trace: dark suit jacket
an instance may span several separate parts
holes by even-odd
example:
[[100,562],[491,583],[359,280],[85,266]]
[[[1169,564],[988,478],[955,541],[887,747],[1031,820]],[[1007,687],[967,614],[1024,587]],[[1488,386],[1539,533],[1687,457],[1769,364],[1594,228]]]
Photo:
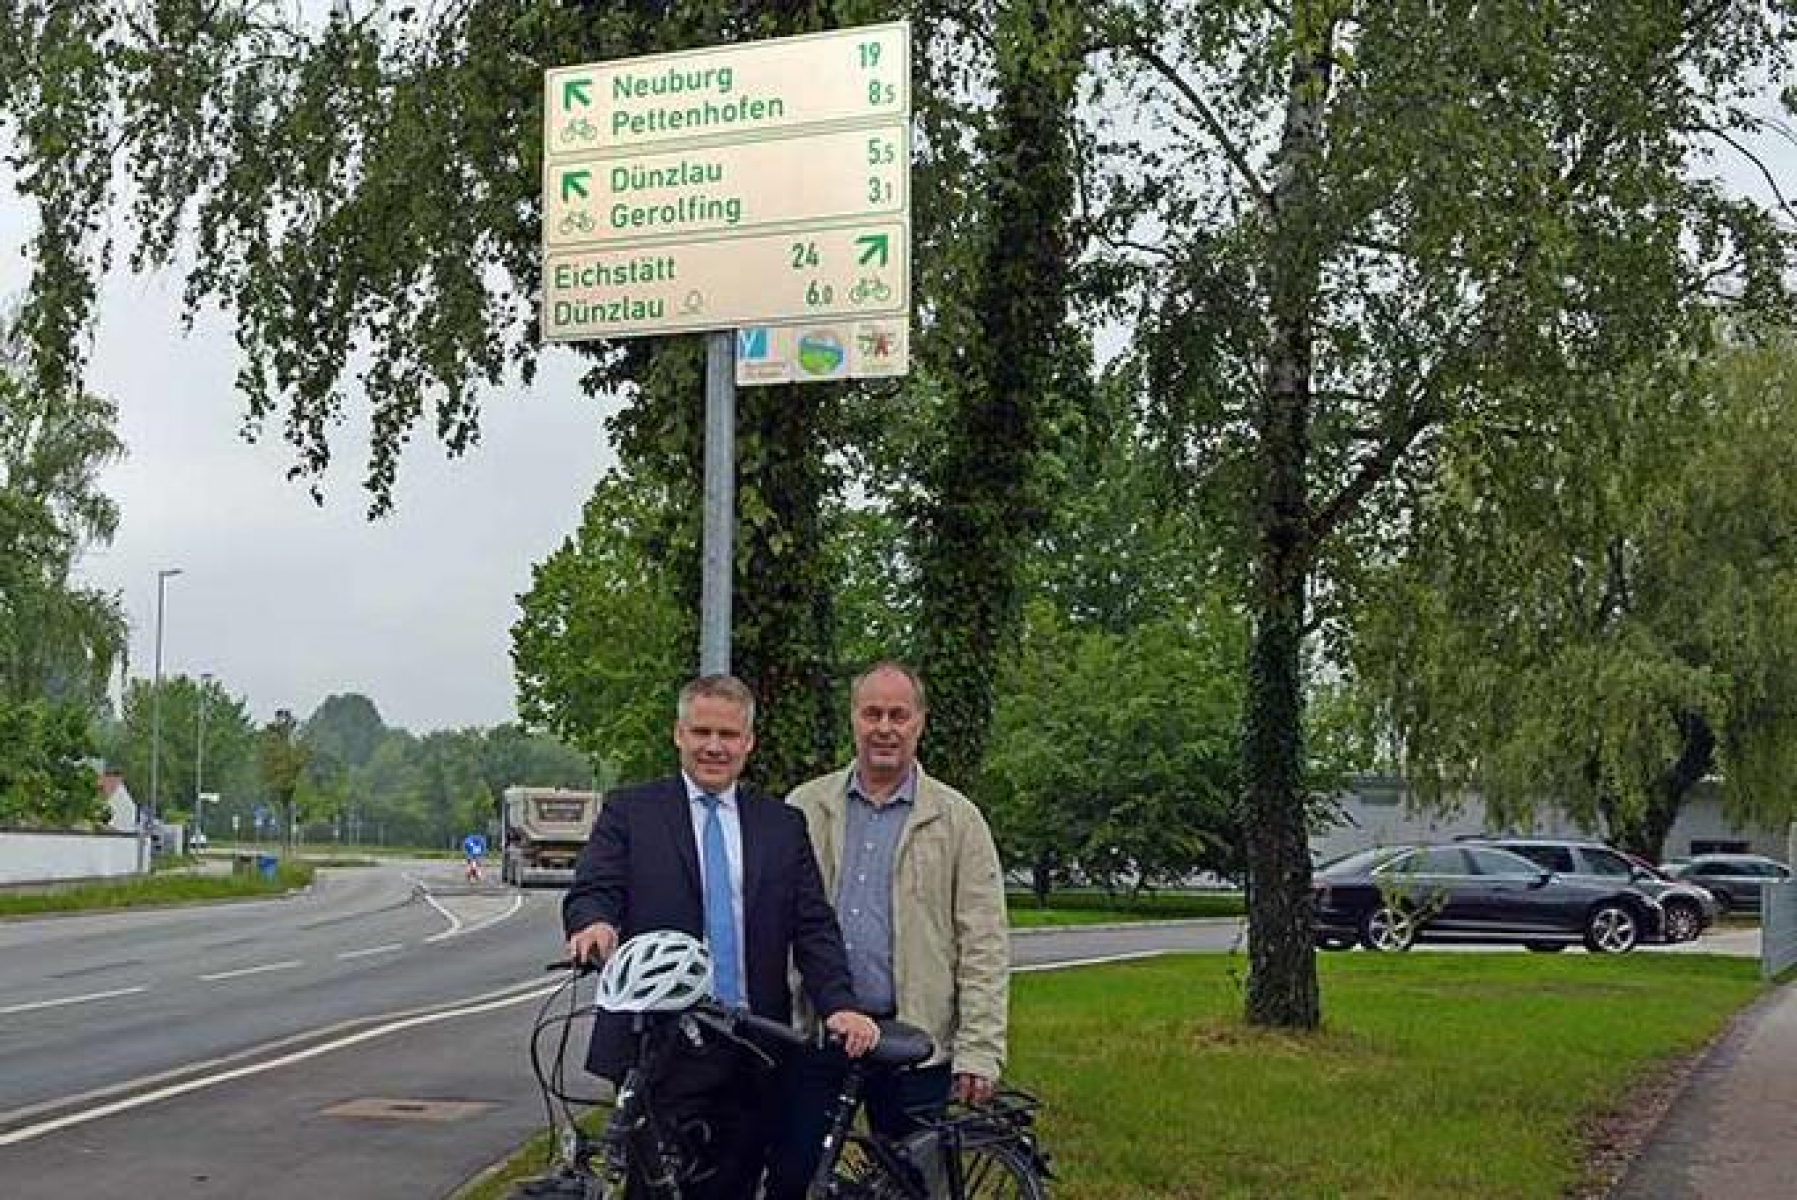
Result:
[[[815,1010],[827,1014],[855,1006],[841,931],[825,891],[803,817],[796,809],[737,785],[743,856],[743,949],[746,996],[753,1013],[780,1021],[790,1020],[789,953]],[[563,903],[564,927],[570,934],[600,919],[617,926],[621,940],[652,929],[676,929],[704,938],[704,915],[699,858],[684,781],[679,776],[614,791],[606,796]],[[588,1070],[617,1081],[630,1062],[629,1018],[600,1013],[588,1054]]]

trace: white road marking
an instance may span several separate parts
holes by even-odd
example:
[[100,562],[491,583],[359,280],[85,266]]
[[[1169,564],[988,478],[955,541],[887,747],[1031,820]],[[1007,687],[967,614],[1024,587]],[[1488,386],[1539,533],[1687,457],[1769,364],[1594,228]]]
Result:
[[540,998],[562,986],[561,980],[526,991],[456,1009],[441,1010],[409,1017],[270,1060],[179,1083],[79,1112],[0,1134],[0,1146],[15,1145],[51,1133],[238,1079],[274,1070],[345,1048],[415,1027],[482,1013]]
[[339,953],[336,957],[345,960],[402,950],[404,946],[400,943],[391,943],[358,950]]
[[[309,1044],[315,1040],[369,1027],[371,1022],[393,1021],[440,1010],[445,1006],[437,1005],[339,1021],[318,1028],[284,1036],[256,1046],[74,1094],[48,1099],[0,1113],[0,1130],[41,1114],[65,1111],[74,1107],[132,1093],[171,1081],[194,1077],[203,1071],[221,1069],[237,1063],[248,1063],[292,1046]],[[450,1002],[463,1005],[473,1004],[510,995],[522,988],[541,987],[541,979],[529,978],[503,988]]]
[[425,939],[426,943],[432,943],[454,935],[462,929],[462,921],[437,901],[421,883],[419,889],[424,900],[434,908],[449,922],[451,927],[447,930]]
[[1011,968],[1012,973],[1022,973],[1039,972],[1164,956],[1174,951],[1160,949],[1155,949],[1114,954],[1099,957],[1015,966]]
[[298,968],[304,964],[299,959],[287,961],[198,976],[199,980],[211,982],[268,972]]
[[83,1003],[140,993],[146,990],[146,985],[132,987],[36,1002],[0,1007],[0,1015]]
[[491,927],[503,921],[516,914],[521,908],[523,904],[523,895],[514,895],[510,908],[492,918],[469,927],[466,932],[471,934]]

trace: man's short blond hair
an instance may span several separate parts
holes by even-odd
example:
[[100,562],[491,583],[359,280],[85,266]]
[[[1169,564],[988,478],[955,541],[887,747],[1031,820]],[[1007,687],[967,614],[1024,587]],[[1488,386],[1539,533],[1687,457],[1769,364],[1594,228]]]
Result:
[[729,674],[709,674],[694,679],[681,688],[677,701],[677,718],[682,724],[688,720],[692,703],[699,698],[718,699],[733,703],[743,711],[747,728],[753,729],[756,711],[756,702],[752,690],[737,677]]

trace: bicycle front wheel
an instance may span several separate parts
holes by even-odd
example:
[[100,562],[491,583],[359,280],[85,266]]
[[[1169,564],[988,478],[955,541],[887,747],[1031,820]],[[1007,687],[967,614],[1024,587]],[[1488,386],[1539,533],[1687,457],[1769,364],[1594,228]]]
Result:
[[961,1200],[1048,1200],[1047,1184],[1037,1171],[1035,1163],[1025,1150],[1012,1142],[993,1141],[961,1146],[958,1156],[962,1187]]

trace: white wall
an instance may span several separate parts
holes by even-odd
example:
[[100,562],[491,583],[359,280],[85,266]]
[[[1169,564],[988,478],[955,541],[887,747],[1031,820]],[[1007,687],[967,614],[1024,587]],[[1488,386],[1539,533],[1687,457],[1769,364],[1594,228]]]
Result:
[[[1412,810],[1402,781],[1391,776],[1354,777],[1341,798],[1342,820],[1337,826],[1311,834],[1310,845],[1319,863],[1374,845],[1452,841],[1456,836],[1500,832],[1558,837],[1602,837],[1602,831],[1577,826],[1558,810],[1543,806],[1530,826],[1494,829],[1487,823],[1482,802],[1475,794],[1457,809],[1446,812],[1420,812]],[[1724,841],[1745,843],[1746,851],[1782,858],[1788,848],[1785,830],[1737,826],[1725,817],[1716,787],[1707,781],[1697,786],[1666,838],[1663,852],[1667,857],[1691,855],[1694,843]]]
[[0,885],[133,875],[137,873],[139,861],[138,839],[135,835],[114,832],[84,833],[32,831],[0,831]]

